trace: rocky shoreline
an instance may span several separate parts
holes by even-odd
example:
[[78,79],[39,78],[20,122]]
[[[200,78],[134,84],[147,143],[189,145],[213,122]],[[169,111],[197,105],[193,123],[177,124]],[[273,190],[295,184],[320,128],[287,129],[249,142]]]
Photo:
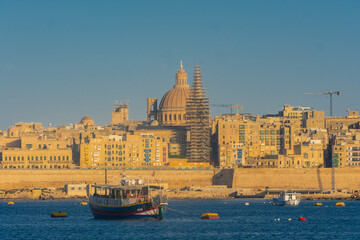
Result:
[[[84,196],[68,196],[63,189],[41,190],[36,191],[27,189],[18,189],[16,190],[10,190],[2,191],[0,197],[0,201],[30,201],[53,200],[76,200],[83,201],[88,199]],[[204,191],[199,190],[195,191],[164,191],[163,194],[167,196],[169,200],[185,200],[218,199],[234,199],[236,194],[233,189],[218,189],[220,190]],[[360,199],[354,199],[351,194],[339,193],[331,193],[329,194],[302,194],[301,197],[304,200],[322,201],[333,200],[360,200]],[[278,195],[269,194],[262,198],[256,198],[258,199],[271,200]],[[255,198],[241,198],[245,200],[251,200]]]

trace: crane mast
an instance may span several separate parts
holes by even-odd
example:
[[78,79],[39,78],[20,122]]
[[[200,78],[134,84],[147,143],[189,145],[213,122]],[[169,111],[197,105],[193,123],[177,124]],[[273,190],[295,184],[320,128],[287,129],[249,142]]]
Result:
[[332,96],[333,94],[340,95],[340,91],[334,91],[330,90],[329,92],[325,92],[313,93],[303,93],[306,94],[320,95],[318,94],[325,95],[329,95],[330,97],[330,116],[332,116]]
[[211,106],[215,107],[219,107],[230,108],[231,114],[233,114],[233,110],[234,108],[238,109],[243,110],[243,106],[242,105],[238,105],[224,104],[211,104]]

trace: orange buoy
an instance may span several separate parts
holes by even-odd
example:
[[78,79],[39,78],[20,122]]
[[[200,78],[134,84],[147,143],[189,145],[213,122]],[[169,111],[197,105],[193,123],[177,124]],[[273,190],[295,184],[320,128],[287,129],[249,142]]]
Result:
[[340,207],[344,207],[345,205],[345,203],[343,202],[337,202],[335,206]]
[[297,220],[302,221],[306,221],[307,219],[303,217],[301,217]]
[[14,205],[14,202],[8,202],[8,205]]
[[80,205],[88,205],[88,203],[86,202],[81,202]]
[[204,213],[201,215],[201,219],[220,219],[219,215],[216,213],[212,213],[208,212],[210,213]]

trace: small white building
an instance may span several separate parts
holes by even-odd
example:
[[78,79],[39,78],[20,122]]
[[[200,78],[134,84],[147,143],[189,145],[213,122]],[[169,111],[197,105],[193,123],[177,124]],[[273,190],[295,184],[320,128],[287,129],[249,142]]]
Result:
[[87,197],[88,195],[88,185],[86,184],[66,184],[65,187],[66,194],[69,196]]

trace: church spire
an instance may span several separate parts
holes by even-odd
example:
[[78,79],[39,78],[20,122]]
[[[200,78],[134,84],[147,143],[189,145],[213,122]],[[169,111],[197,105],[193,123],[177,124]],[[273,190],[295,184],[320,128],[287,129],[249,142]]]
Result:
[[176,82],[175,87],[181,87],[188,86],[187,81],[187,75],[184,69],[183,68],[182,59],[180,62],[180,68],[176,74]]

